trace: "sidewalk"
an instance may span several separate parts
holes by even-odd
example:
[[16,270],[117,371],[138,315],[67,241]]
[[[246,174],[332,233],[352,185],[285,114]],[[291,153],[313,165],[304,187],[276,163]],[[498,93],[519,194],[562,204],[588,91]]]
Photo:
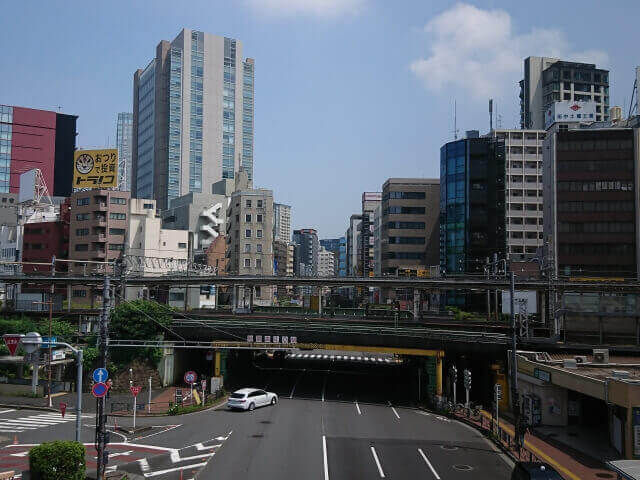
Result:
[[[524,447],[519,454],[514,450],[512,439],[514,435],[514,429],[512,424],[500,417],[500,435],[503,448],[508,451],[513,457],[522,461],[540,461],[548,463],[556,469],[565,480],[591,480],[616,479],[616,474],[609,470],[594,465],[583,458],[578,459],[566,452],[529,433],[525,434]],[[481,418],[477,420],[467,417],[460,413],[455,415],[460,419],[476,427],[484,432],[488,432],[491,425],[491,415],[483,410]]]

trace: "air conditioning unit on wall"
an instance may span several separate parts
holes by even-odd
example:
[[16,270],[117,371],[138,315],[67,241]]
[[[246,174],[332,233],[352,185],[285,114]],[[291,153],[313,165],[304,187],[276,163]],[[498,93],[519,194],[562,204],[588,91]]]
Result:
[[593,364],[597,364],[604,365],[609,364],[609,350],[607,349],[593,349]]

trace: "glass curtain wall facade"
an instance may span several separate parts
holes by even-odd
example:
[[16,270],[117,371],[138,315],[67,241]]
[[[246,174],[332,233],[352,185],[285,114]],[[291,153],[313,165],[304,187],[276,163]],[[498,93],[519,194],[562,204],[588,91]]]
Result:
[[[500,139],[482,138],[470,138],[445,144],[441,149],[440,243],[440,268],[446,274],[483,274],[486,258],[497,254],[499,259],[504,259],[506,250],[505,207],[505,168],[504,141]],[[473,307],[482,304],[482,299],[477,302],[477,295],[453,293],[446,295],[446,304]]]
[[183,53],[181,49],[172,47],[170,53],[169,104],[169,125],[168,148],[168,202],[180,196],[181,163],[182,103]]
[[235,99],[236,67],[236,40],[224,37],[224,73],[223,96],[223,141],[222,174],[222,178],[234,178],[235,166]]
[[252,59],[247,59],[243,64],[243,124],[242,147],[242,158],[241,165],[247,172],[249,181],[253,182],[253,152],[254,120],[254,63]]
[[12,138],[13,108],[9,106],[4,106],[0,105],[0,193],[9,193],[10,183],[11,146]]
[[155,60],[153,60],[142,73],[140,77],[138,91],[138,111],[137,160],[136,176],[137,194],[138,198],[153,198],[154,155],[155,139],[154,129],[155,125]]
[[201,32],[193,31],[191,34],[191,89],[190,122],[190,147],[189,170],[189,192],[202,192],[202,164],[203,114],[203,88],[204,66],[204,34]]
[[118,186],[121,191],[131,191],[131,149],[132,131],[133,117],[132,113],[118,113],[117,128],[117,135],[116,133],[119,166],[118,167]]

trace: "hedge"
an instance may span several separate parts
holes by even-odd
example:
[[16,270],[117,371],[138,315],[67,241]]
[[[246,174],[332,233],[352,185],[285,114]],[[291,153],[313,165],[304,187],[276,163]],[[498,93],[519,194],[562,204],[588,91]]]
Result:
[[55,441],[43,443],[31,449],[29,453],[29,460],[31,479],[36,480],[84,480],[86,467],[85,460],[85,448],[83,444],[75,441]]

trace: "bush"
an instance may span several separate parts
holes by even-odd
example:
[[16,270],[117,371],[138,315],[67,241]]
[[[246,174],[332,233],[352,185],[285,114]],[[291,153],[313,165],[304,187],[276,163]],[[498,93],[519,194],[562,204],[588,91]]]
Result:
[[85,448],[83,444],[73,441],[55,441],[43,443],[31,449],[29,453],[29,461],[31,476],[32,480],[84,480],[86,467],[85,460]]

